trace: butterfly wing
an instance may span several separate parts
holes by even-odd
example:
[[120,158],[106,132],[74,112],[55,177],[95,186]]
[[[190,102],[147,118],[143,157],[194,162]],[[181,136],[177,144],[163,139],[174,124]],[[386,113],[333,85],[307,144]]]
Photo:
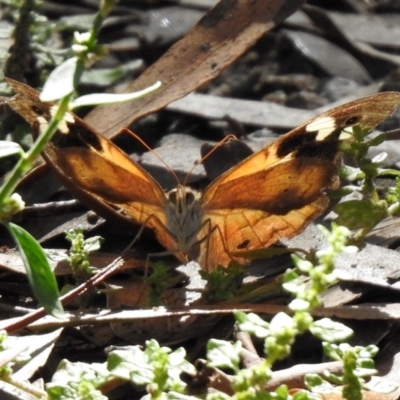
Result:
[[[64,121],[51,140],[46,146],[42,154],[46,161],[51,166],[65,186],[86,204],[103,216],[127,220],[138,225],[145,225],[154,230],[160,243],[170,250],[176,250],[175,242],[165,230],[166,223],[164,210],[166,201],[163,191],[156,181],[142,168],[110,141],[94,131],[91,127],[74,114],[68,114]],[[42,103],[39,99],[37,91],[22,83],[6,79],[18,94],[8,101],[9,105],[33,126],[37,128],[39,124],[45,124],[50,120],[52,104]]]
[[[337,153],[337,146],[339,141],[348,139],[352,126],[357,125],[371,130],[391,115],[398,107],[400,103],[400,92],[384,92],[360,99],[332,109],[322,114],[289,132],[246,159],[217,179],[208,187],[208,198],[212,197],[212,192],[220,184],[244,175],[249,171],[255,172],[265,169],[278,162],[293,158],[316,158],[334,160]],[[241,167],[245,164],[245,168]]]
[[[283,238],[289,238],[301,232],[308,224],[325,210],[329,203],[327,196],[323,193],[323,189],[336,188],[338,184],[337,172],[334,163],[324,160],[303,158],[288,160],[276,164],[260,172],[251,173],[222,184],[214,191],[214,198],[204,198],[210,201],[203,204],[204,220],[210,220],[213,227],[218,226],[202,246],[198,262],[208,270],[213,269],[218,265],[226,265],[233,259],[240,263],[246,263],[246,259],[234,257],[235,253],[265,248],[270,246]],[[207,224],[200,233],[200,237],[207,236]]]
[[[386,92],[355,101],[329,111],[297,128],[283,136],[229,170],[208,187],[202,196],[203,221],[210,221],[201,231],[197,238],[208,237],[201,244],[198,259],[203,268],[211,270],[218,265],[227,265],[233,258],[235,252],[265,248],[275,243],[282,238],[289,238],[301,232],[308,224],[325,210],[329,203],[323,190],[337,187],[338,181],[335,163],[339,142],[349,138],[349,127],[357,124],[365,128],[371,129],[390,115],[400,105],[400,93]],[[244,259],[235,259],[241,263],[245,263]]]

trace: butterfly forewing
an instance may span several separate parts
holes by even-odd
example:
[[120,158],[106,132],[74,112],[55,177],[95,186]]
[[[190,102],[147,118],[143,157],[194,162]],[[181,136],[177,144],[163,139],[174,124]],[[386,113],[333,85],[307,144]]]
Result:
[[217,189],[219,184],[266,169],[275,164],[291,158],[315,158],[333,160],[337,153],[337,146],[343,131],[352,126],[359,125],[365,129],[372,129],[392,114],[398,107],[400,103],[400,92],[383,92],[342,105],[324,113],[289,132],[268,145],[258,152],[250,156],[218,178],[208,187],[207,196],[212,197],[212,192]]
[[[325,160],[305,158],[299,158],[277,163],[266,169],[256,172],[251,172],[238,178],[221,183],[213,191],[213,184],[205,190],[203,207],[206,212],[211,212],[216,209],[250,209],[279,214],[285,214],[292,209],[297,209],[312,202],[321,196],[322,189],[338,187],[337,170],[333,163]],[[209,196],[209,188],[213,196]]]
[[[97,133],[77,116],[72,114],[73,121],[67,123],[68,132],[64,133],[57,131],[50,142],[45,148],[43,155],[47,162],[51,165],[66,187],[74,192],[92,197],[99,203],[107,203],[126,212],[130,219],[140,225],[146,223],[151,215],[159,219],[165,224],[164,206],[165,196],[161,188],[155,180],[137,164],[132,161],[129,157],[110,141]],[[48,121],[51,117],[50,108],[53,104],[45,104],[40,102],[37,91],[21,83],[7,79],[8,83],[12,86],[17,93],[15,97],[9,100],[8,104],[30,123],[34,126],[41,122],[41,117]]]

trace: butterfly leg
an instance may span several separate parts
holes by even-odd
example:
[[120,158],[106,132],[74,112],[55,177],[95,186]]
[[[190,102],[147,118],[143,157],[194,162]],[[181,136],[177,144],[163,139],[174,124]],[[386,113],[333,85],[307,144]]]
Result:
[[143,231],[146,227],[147,222],[151,217],[151,216],[144,222],[146,223],[142,224],[139,230],[136,234],[134,238],[123,251],[123,253],[127,252],[129,249],[133,247],[135,243],[139,240],[143,232]]
[[[208,220],[203,224],[207,226],[207,230],[204,236],[200,241],[207,240],[207,243],[204,245],[204,249],[200,252],[199,262],[205,271],[210,272],[216,269],[219,265],[222,267],[227,267],[229,263],[234,262],[240,265],[244,265],[249,264],[252,258],[248,254],[251,250],[242,249],[229,247],[229,242],[230,238],[223,228],[220,224],[215,224],[211,227],[212,220]],[[276,237],[281,237],[278,230],[271,229]],[[245,244],[247,241],[245,235],[242,240]]]
[[147,274],[147,268],[149,261],[149,257],[159,256],[163,256],[174,255],[182,262],[187,262],[187,258],[183,256],[183,253],[179,251],[176,247],[176,238],[157,216],[152,213],[144,222],[137,233],[134,238],[124,251],[124,252],[131,248],[142,235],[143,231],[146,227],[154,230],[159,241],[164,244],[167,248],[167,250],[153,253],[149,253],[146,258],[146,276]]
[[[220,228],[217,224],[213,226],[211,219],[206,219],[202,224],[196,234],[196,235],[201,231],[203,234],[201,238],[192,243],[191,247],[197,250],[195,255],[193,251],[188,255],[193,259],[197,260],[203,270],[210,272],[214,270],[219,264],[214,258],[212,260],[213,254],[218,254],[222,251],[221,246],[222,244],[223,251],[228,257],[227,263],[231,261],[235,261],[235,258],[228,248],[222,232]],[[228,265],[221,265],[222,267],[226,267]],[[220,240],[221,245],[218,244]],[[204,242],[204,246],[200,246],[203,244]]]
[[[213,269],[214,271],[214,267],[213,267],[209,269],[209,265],[210,265],[209,261],[209,257],[210,251],[209,253],[210,245],[210,239],[214,232],[218,231],[221,239],[222,239],[223,244],[224,242],[222,235],[222,234],[218,225],[215,225],[213,228],[211,225],[211,219],[207,219],[204,223],[205,224],[202,225],[207,226],[208,231],[206,235],[199,242],[206,240],[207,241],[205,249],[206,254],[205,255],[205,264],[204,268],[207,273],[212,271]],[[224,247],[225,249],[225,244]]]

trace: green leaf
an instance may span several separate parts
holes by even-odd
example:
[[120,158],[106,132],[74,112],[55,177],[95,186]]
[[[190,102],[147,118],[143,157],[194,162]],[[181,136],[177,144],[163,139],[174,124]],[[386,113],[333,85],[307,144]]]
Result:
[[71,94],[74,90],[74,85],[76,73],[77,64],[78,60],[77,57],[73,57],[68,59],[52,71],[46,82],[40,95],[40,100],[44,102],[48,102],[58,100]]
[[315,393],[330,393],[334,390],[334,386],[326,380],[322,379],[319,375],[315,374],[306,374],[304,379],[306,387],[310,390]]
[[271,320],[269,327],[272,336],[283,338],[281,337],[294,337],[296,333],[296,325],[294,320],[290,316],[283,312],[280,312],[274,316]]
[[348,181],[353,182],[353,181],[365,178],[365,173],[359,168],[357,168],[345,165],[340,168],[340,176],[344,178]]
[[101,246],[101,245],[104,240],[101,236],[95,236],[85,239],[83,248],[84,250],[85,251],[89,253],[100,250]]
[[348,339],[353,333],[353,331],[342,323],[335,322],[328,318],[324,318],[318,321],[314,321],[310,328],[311,333],[322,340],[329,342],[340,342]]
[[288,394],[285,398],[287,399],[291,398],[294,400],[316,400],[316,398],[319,398],[307,391],[303,390],[299,390],[291,395],[291,397],[290,398]]
[[370,147],[373,146],[377,146],[384,142],[386,139],[386,133],[382,133],[371,139],[367,141],[367,145]]
[[72,101],[70,105],[71,109],[72,109],[84,106],[117,103],[125,102],[135,100],[147,95],[157,89],[161,86],[161,82],[159,81],[151,86],[143,90],[135,92],[129,93],[114,94],[106,93],[98,93],[82,96]]
[[[107,367],[112,375],[131,382],[136,385],[141,386],[150,385],[162,381],[164,386],[159,388],[162,390],[182,391],[186,384],[181,380],[180,376],[183,371],[194,375],[196,372],[196,368],[185,359],[186,353],[183,348],[179,348],[173,351],[166,347],[160,347],[156,340],[151,340],[146,343],[146,348],[143,352],[139,346],[127,346],[122,350],[116,350],[111,352],[108,358]],[[163,366],[167,367],[164,370]]]
[[360,357],[367,358],[372,358],[376,357],[379,352],[379,348],[377,346],[373,345],[369,345],[365,347],[359,352]]
[[130,381],[139,386],[147,385],[153,381],[154,377],[154,373],[151,366],[149,364],[149,357],[137,346],[127,346],[122,350],[116,350],[111,352],[108,357],[107,367],[111,374],[125,380]]
[[207,358],[209,361],[209,366],[217,368],[229,368],[234,371],[238,371],[240,360],[241,342],[237,342],[233,344],[229,342],[215,339],[211,339],[207,345]]
[[289,304],[289,308],[293,311],[304,311],[302,312],[308,311],[311,309],[311,305],[310,302],[302,299],[297,298],[297,299],[292,300]]
[[380,165],[384,162],[388,155],[386,152],[381,152],[372,158],[372,160],[371,160],[373,164],[377,164]]
[[109,398],[105,396],[97,388],[104,384],[109,377],[109,372],[107,371],[105,363],[94,363],[90,364],[78,362],[74,363],[70,362],[67,360],[60,361],[60,363],[52,379],[52,382],[47,384],[47,390],[50,400],[72,400],[77,399],[100,400],[106,400]]
[[328,342],[324,342],[323,345],[323,349],[326,356],[333,360],[338,361],[342,361],[342,353],[340,350],[339,346],[333,343]]
[[339,225],[343,225],[350,229],[368,228],[371,229],[379,222],[385,218],[388,214],[386,202],[381,202],[375,203],[368,199],[364,199],[362,200],[352,200],[337,204],[334,208],[334,211],[339,215],[334,221]]
[[[398,178],[400,175],[400,171],[395,169],[390,169],[392,168],[386,169],[383,168],[378,170],[378,176],[386,176],[391,175],[394,177]],[[389,190],[391,189],[390,187]]]
[[180,382],[180,376],[182,372],[186,372],[186,373],[194,376],[196,373],[196,369],[191,363],[186,360],[186,355],[187,357],[186,351],[182,346],[169,354],[169,361],[168,376],[175,382]]
[[26,269],[27,277],[33,292],[40,305],[44,307],[47,312],[55,317],[63,317],[63,309],[59,299],[59,292],[56,280],[53,272],[50,266],[46,255],[39,243],[29,233],[19,226],[9,222],[6,226],[12,235],[16,243],[24,263]]
[[235,318],[239,323],[239,327],[241,331],[250,333],[254,335],[259,338],[266,338],[270,334],[269,323],[265,321],[257,315],[253,313],[248,314],[241,312],[235,312]]
[[17,143],[10,141],[0,141],[0,158],[6,157],[12,155],[18,154],[22,154],[23,152],[21,146]]

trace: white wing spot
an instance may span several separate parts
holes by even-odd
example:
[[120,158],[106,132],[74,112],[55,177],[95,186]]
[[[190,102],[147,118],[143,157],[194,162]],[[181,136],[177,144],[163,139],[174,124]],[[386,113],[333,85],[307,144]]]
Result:
[[318,117],[309,124],[306,127],[306,132],[317,132],[316,140],[321,141],[325,139],[332,133],[333,133],[336,128],[335,118],[329,117],[323,116],[325,117]]
[[[72,114],[68,112],[66,112],[62,121],[59,122],[58,129],[59,131],[64,134],[68,134],[69,133],[69,129],[67,123],[73,123],[76,121],[75,120]],[[57,111],[57,106],[52,106],[50,109],[50,113],[53,118]]]
[[37,120],[39,124],[40,128],[39,127],[40,132],[45,132],[48,126],[48,122],[43,116],[39,116],[38,115]]
[[342,131],[339,136],[339,140],[342,141],[353,139],[353,134],[352,127],[349,127]]

